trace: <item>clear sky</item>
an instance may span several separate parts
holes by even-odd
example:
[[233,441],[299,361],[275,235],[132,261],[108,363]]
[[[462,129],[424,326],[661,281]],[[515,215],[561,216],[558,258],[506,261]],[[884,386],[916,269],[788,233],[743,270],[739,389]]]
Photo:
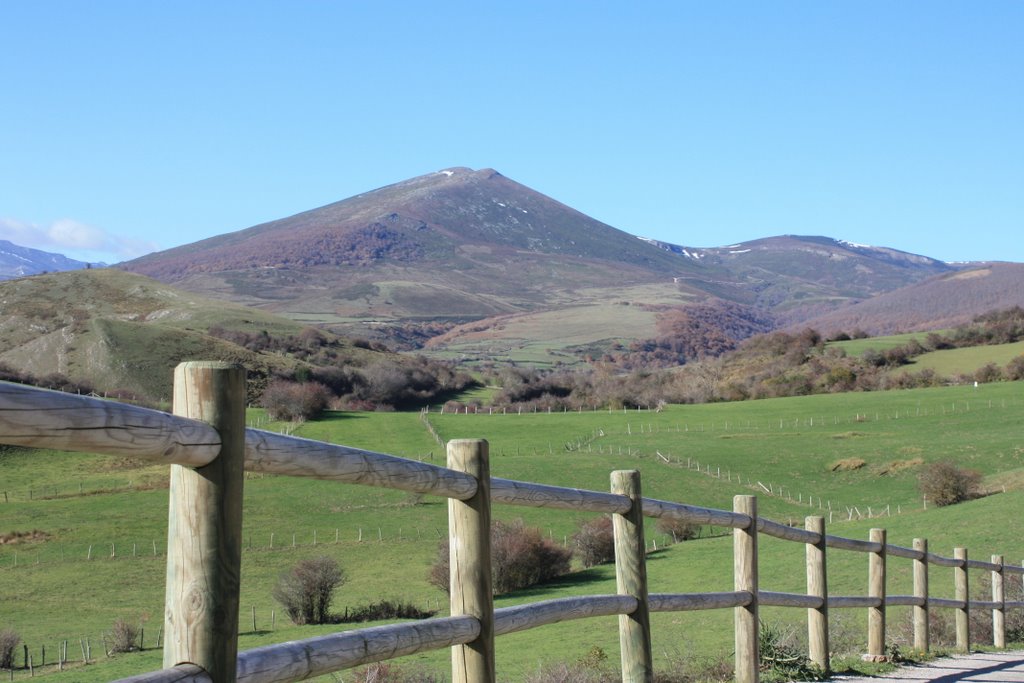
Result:
[[624,231],[690,246],[719,246],[776,234],[815,234],[910,251],[946,260],[1024,260],[1024,2],[1017,0],[684,1],[362,1],[195,2],[0,0],[0,238],[86,260],[113,262],[280,218],[407,178],[453,166],[489,167]]

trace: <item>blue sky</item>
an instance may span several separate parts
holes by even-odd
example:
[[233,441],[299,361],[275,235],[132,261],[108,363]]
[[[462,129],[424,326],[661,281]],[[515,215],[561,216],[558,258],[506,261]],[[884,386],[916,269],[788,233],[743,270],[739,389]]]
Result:
[[674,2],[445,2],[187,2],[1,0],[0,10],[0,238],[86,260],[113,262],[276,219],[403,179],[453,166],[489,167],[624,231],[690,246],[719,246],[776,234],[819,234],[952,260],[1024,259],[1024,1]]

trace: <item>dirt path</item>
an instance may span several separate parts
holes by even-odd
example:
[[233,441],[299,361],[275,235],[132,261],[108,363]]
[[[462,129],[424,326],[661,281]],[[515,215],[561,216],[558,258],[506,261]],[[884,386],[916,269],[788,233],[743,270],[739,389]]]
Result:
[[911,681],[934,683],[952,683],[956,681],[967,681],[991,683],[1024,683],[1024,651],[1010,651],[979,653],[968,655],[956,655],[940,658],[922,665],[902,667],[898,670],[878,677],[835,676],[831,680],[846,683],[867,683],[888,680]]

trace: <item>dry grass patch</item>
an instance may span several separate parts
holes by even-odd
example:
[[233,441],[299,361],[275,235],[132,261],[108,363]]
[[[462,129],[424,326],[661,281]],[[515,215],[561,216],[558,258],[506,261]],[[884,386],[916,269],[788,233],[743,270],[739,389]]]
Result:
[[862,468],[866,465],[866,461],[860,458],[847,458],[831,463],[829,467],[830,471],[835,472],[855,471]]
[[874,470],[874,473],[881,476],[889,476],[897,474],[906,470],[918,467],[924,464],[923,458],[913,458],[911,459],[894,461],[877,466]]
[[52,536],[48,533],[40,530],[33,530],[31,531],[13,531],[4,533],[0,533],[0,545],[10,545],[22,543],[47,541]]

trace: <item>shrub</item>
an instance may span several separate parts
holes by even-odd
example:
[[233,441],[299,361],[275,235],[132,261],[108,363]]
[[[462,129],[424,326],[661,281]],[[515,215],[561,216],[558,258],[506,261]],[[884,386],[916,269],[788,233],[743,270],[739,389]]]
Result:
[[580,523],[577,531],[573,536],[573,540],[583,566],[588,568],[600,564],[614,560],[615,556],[615,548],[613,530],[613,525],[611,517],[605,515]]
[[272,594],[284,607],[290,619],[297,625],[331,623],[330,607],[335,589],[344,583],[346,579],[344,572],[334,559],[324,556],[302,560],[281,576]]
[[20,635],[11,629],[0,630],[0,668],[5,669],[14,669],[14,659],[16,650],[21,641]]
[[357,623],[390,619],[425,619],[433,616],[436,612],[423,610],[409,602],[405,602],[398,600],[385,600],[360,606],[350,611],[346,608],[345,615],[338,620],[342,623]]
[[674,542],[679,542],[693,539],[699,536],[701,525],[669,517],[660,517],[656,524],[656,529],[661,533],[671,536]]
[[[495,594],[505,593],[546,581],[569,572],[572,551],[561,548],[542,536],[538,529],[525,526],[521,518],[511,522],[494,521],[491,530],[492,554],[491,560],[492,576],[492,589]],[[428,579],[434,585],[446,592],[450,591],[449,547],[446,539],[439,544],[437,559],[432,566]]]
[[980,493],[981,474],[977,471],[964,469],[948,461],[930,463],[924,468],[919,477],[919,486],[923,495],[936,506],[944,506],[954,504],[978,497]]
[[322,411],[326,408],[331,398],[331,394],[327,387],[317,382],[296,383],[284,380],[277,380],[270,383],[264,391],[261,400],[261,404],[268,412],[269,417],[274,420],[288,420],[311,419],[319,416]]
[[108,635],[109,639],[108,644],[110,654],[131,652],[138,649],[138,642],[140,631],[139,627],[135,624],[123,618],[119,617],[115,621]]
[[761,621],[759,632],[759,645],[760,667],[768,680],[799,681],[817,681],[826,680],[825,672],[815,665],[804,653],[805,649],[797,640],[793,632],[786,632],[779,628]]

